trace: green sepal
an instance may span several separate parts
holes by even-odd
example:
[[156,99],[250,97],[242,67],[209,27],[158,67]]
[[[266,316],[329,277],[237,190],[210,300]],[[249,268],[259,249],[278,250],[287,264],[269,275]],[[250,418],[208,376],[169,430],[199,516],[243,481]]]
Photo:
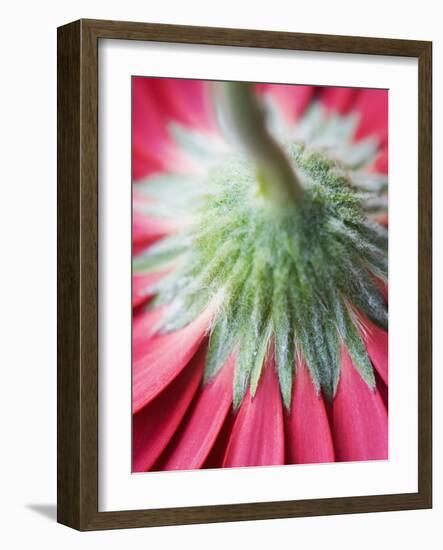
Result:
[[234,410],[238,409],[242,402],[245,394],[247,390],[253,365],[253,359],[257,344],[255,336],[249,333],[244,335],[240,340],[239,349],[234,372],[233,391],[233,404]]
[[359,263],[357,258],[354,263],[348,266],[349,280],[346,289],[347,295],[352,303],[369,319],[385,331],[388,329],[388,315],[387,306],[383,297],[379,289],[370,275]]
[[346,318],[346,329],[345,344],[351,358],[354,366],[359,373],[361,377],[371,389],[375,389],[376,383],[374,371],[373,367],[369,358],[361,336],[354,323],[348,314]]
[[211,331],[210,336],[205,365],[204,378],[205,383],[211,380],[219,371],[233,351],[235,342],[225,315],[220,314],[215,325]]
[[359,171],[357,172],[350,172],[349,176],[350,180],[354,186],[363,190],[378,193],[386,193],[388,188],[388,177],[387,175],[375,172],[367,172]]
[[161,323],[161,331],[165,333],[174,331],[185,327],[193,321],[202,313],[209,303],[209,297],[207,292],[201,292],[197,294],[184,296],[183,300],[176,300],[168,309],[168,311]]
[[268,322],[263,332],[259,335],[258,342],[253,362],[250,384],[250,388],[251,396],[254,397],[258,387],[259,382],[270,346],[270,342],[272,331],[272,326],[271,322]]
[[186,153],[195,158],[201,161],[206,162],[214,157],[218,152],[213,139],[208,134],[187,128],[179,124],[173,122],[168,125],[168,130],[173,140],[178,147]]
[[316,364],[319,375],[320,386],[324,393],[329,399],[333,398],[337,387],[340,369],[339,352],[339,343],[336,329],[318,310],[312,313],[314,318],[311,337],[313,341],[313,351],[311,353]]
[[152,245],[136,256],[133,261],[133,269],[134,273],[148,273],[158,271],[176,260],[182,253],[186,251],[189,245],[188,242],[188,238],[183,236],[174,236],[163,239],[154,245]]
[[279,289],[274,295],[272,316],[274,331],[275,358],[281,393],[284,405],[289,410],[291,405],[292,393],[292,389],[295,367],[295,336],[293,324],[291,318],[290,305],[283,289]]
[[167,173],[158,175],[151,176],[135,184],[135,188],[139,194],[158,200],[160,204],[147,204],[153,213],[163,205],[168,205],[168,207],[186,207],[194,201],[199,199],[204,194],[205,190],[204,182],[196,176],[191,176]]
[[378,145],[378,141],[373,138],[367,138],[351,145],[341,161],[349,168],[353,168],[355,170],[360,168],[371,162],[377,153]]

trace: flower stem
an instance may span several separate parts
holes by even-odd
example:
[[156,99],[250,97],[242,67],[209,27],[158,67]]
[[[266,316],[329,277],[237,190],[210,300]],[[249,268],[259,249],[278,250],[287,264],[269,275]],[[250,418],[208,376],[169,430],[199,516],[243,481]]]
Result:
[[286,206],[290,203],[300,202],[303,196],[303,189],[291,164],[284,151],[268,130],[265,120],[265,111],[258,101],[251,84],[239,82],[221,82],[215,84],[215,94],[222,112],[231,130],[256,167],[259,190],[266,198],[280,206]]

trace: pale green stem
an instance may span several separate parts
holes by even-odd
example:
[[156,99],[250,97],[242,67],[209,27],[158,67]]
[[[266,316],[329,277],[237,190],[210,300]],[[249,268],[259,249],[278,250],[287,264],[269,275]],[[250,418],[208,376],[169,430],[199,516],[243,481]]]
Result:
[[264,109],[259,103],[251,84],[238,82],[222,82],[214,84],[216,98],[226,121],[245,151],[256,166],[259,189],[267,198],[280,206],[285,206],[289,203],[299,202],[303,196],[303,190],[291,163],[284,151],[279,144],[270,133],[266,125]]

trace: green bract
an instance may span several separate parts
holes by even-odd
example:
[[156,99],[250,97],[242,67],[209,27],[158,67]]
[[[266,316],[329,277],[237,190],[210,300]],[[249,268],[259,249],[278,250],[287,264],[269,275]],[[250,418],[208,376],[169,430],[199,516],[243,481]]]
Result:
[[375,387],[374,372],[362,340],[359,320],[362,316],[387,329],[387,307],[375,280],[387,278],[387,231],[369,219],[368,213],[384,206],[386,181],[382,175],[366,173],[365,166],[374,158],[377,148],[373,140],[352,143],[356,120],[351,117],[326,117],[319,106],[308,112],[298,127],[298,133],[285,141],[284,147],[304,188],[303,201],[277,208],[261,195],[259,182],[252,166],[243,158],[227,151],[210,149],[209,141],[179,128],[180,144],[195,148],[197,142],[200,157],[206,146],[205,169],[196,177],[174,175],[157,177],[140,184],[136,189],[159,200],[144,208],[152,216],[169,216],[187,221],[180,232],[153,245],[135,259],[135,270],[144,272],[170,266],[170,273],[152,289],[157,294],[151,306],[168,305],[167,314],[158,330],[174,331],[190,323],[209,305],[216,303],[206,362],[205,380],[211,379],[224,364],[231,353],[237,353],[234,381],[234,406],[238,408],[248,388],[255,394],[267,353],[274,353],[283,401],[290,408],[293,381],[297,361],[304,361],[317,390],[333,398],[339,381],[341,346],[346,347],[358,372],[370,387]]

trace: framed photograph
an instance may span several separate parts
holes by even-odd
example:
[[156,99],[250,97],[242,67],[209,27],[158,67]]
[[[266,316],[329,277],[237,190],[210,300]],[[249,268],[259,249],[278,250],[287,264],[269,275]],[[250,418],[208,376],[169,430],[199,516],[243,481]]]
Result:
[[58,28],[58,522],[80,530],[92,530],[428,508],[432,507],[431,340],[431,281],[432,51],[431,42],[88,20],[81,20]]

